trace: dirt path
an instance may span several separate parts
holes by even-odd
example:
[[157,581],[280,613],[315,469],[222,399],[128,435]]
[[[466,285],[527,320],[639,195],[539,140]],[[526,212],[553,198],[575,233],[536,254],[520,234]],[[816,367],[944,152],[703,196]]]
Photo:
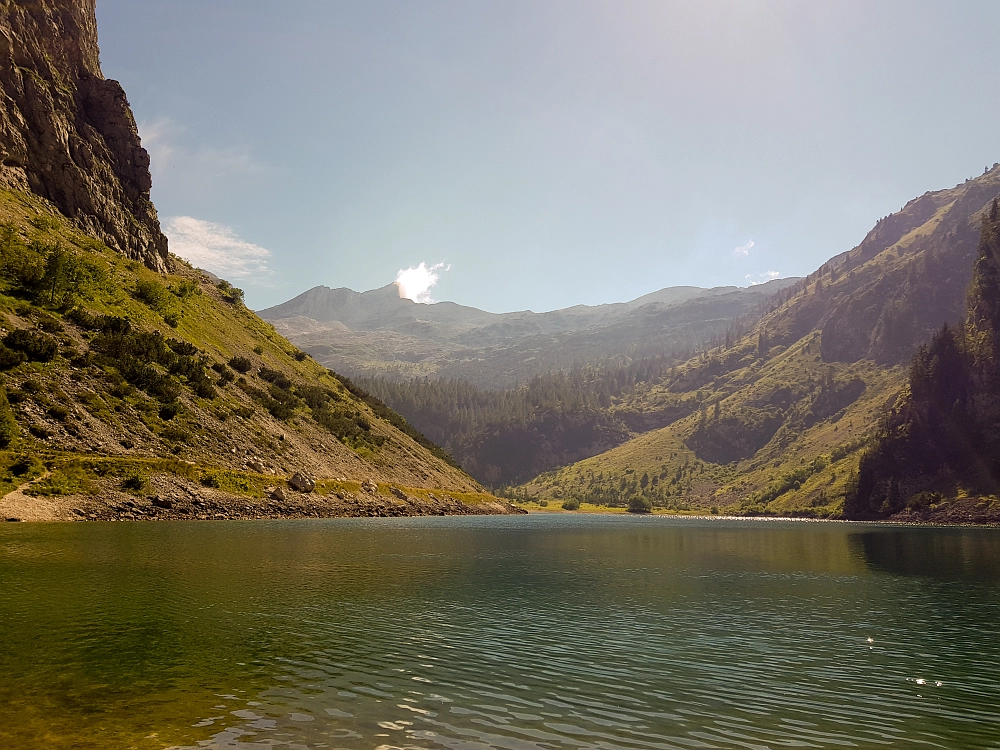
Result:
[[5,495],[0,500],[0,521],[16,520],[21,521],[38,521],[69,520],[73,515],[58,502],[47,498],[27,496],[24,491],[33,485],[51,476],[51,471],[47,471],[40,476],[33,480],[23,484]]

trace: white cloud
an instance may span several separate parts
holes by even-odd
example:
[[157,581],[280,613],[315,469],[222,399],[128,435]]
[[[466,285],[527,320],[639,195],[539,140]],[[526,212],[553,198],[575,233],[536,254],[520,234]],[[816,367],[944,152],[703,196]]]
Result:
[[395,282],[399,290],[399,297],[409,299],[418,303],[426,304],[434,302],[430,294],[431,288],[436,285],[440,277],[440,273],[449,271],[452,266],[439,263],[429,267],[422,261],[418,266],[399,271]]
[[762,284],[781,277],[781,273],[778,271],[769,271],[764,273],[752,274],[747,274],[745,277],[751,286]]
[[194,265],[229,280],[256,277],[270,273],[266,263],[271,254],[267,249],[241,239],[231,227],[186,216],[177,216],[166,219],[164,230],[169,239],[171,251]]
[[749,255],[750,251],[755,245],[754,241],[750,240],[744,245],[734,248],[733,253],[732,252],[733,257],[746,257]]

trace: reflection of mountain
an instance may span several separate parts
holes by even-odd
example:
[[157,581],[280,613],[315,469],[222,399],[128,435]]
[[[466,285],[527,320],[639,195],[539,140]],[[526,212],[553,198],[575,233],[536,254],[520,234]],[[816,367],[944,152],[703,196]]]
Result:
[[975,529],[901,528],[880,529],[873,528],[849,535],[849,543],[854,553],[862,557],[872,569],[903,576],[920,576],[951,579],[969,579],[992,583],[1000,583],[1000,537],[992,530]]
[[625,303],[573,307],[541,314],[528,311],[495,314],[449,302],[419,304],[400,298],[395,284],[362,293],[342,288],[316,287],[283,304],[261,311],[260,315],[329,368],[352,375],[381,375],[406,379],[414,376],[457,377],[485,387],[502,387],[547,372],[624,355],[631,356],[657,355],[692,348],[726,332],[734,319],[758,310],[772,295],[794,283],[796,279],[781,279],[749,288],[721,287],[712,289],[670,287]]

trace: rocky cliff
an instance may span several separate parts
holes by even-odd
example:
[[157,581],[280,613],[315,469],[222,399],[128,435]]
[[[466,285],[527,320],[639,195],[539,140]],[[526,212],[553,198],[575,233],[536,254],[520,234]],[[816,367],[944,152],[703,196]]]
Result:
[[95,0],[0,0],[0,188],[28,189],[53,202],[75,224],[124,255],[159,271],[166,268],[167,244],[150,197],[149,155],[141,146],[135,122],[123,89],[116,81],[104,79],[99,64]]

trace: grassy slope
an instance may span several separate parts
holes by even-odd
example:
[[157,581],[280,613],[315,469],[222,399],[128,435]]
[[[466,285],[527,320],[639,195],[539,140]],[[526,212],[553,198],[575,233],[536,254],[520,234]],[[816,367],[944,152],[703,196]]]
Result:
[[[0,374],[0,380],[12,402],[20,434],[0,458],[0,492],[5,492],[42,472],[42,463],[55,470],[53,477],[32,490],[60,494],[90,489],[101,476],[177,471],[236,492],[257,495],[278,476],[301,470],[322,478],[384,482],[407,488],[444,489],[474,500],[483,489],[467,475],[383,419],[313,359],[296,357],[297,349],[242,304],[228,302],[208,277],[175,259],[172,272],[164,277],[120,256],[77,230],[45,201],[30,194],[0,190],[0,221],[16,229],[20,241],[60,247],[103,271],[104,281],[90,285],[72,303],[51,305],[47,294],[24,294],[9,284],[0,293],[0,314],[4,330],[35,329],[56,320],[62,331],[50,331],[61,346],[53,361],[24,363]],[[245,384],[264,392],[270,386],[255,374],[261,365],[284,374],[296,385],[319,385],[332,395],[339,414],[371,425],[359,438],[340,438],[318,424],[301,404],[289,418],[279,421],[235,383],[218,385],[216,398],[199,398],[182,376],[178,415],[165,419],[158,402],[140,389],[116,384],[115,369],[110,363],[83,359],[96,334],[72,323],[68,308],[74,305],[93,313],[129,318],[135,330],[161,332],[163,336],[194,344],[211,363],[226,363],[235,355],[249,358],[255,367],[245,377]],[[135,290],[141,280],[177,289],[186,281],[192,293],[185,296],[167,293],[159,305],[137,300]],[[25,455],[42,460],[25,462]]]
[[[979,211],[1000,191],[1000,169],[950,190],[927,194],[878,224],[859,247],[833,260],[799,286],[795,295],[764,318],[755,331],[729,349],[720,348],[692,360],[662,382],[645,389],[616,407],[624,410],[688,414],[664,428],[642,434],[609,452],[540,476],[513,492],[526,499],[556,503],[569,499],[625,505],[632,497],[644,496],[655,506],[680,512],[698,509],[732,513],[837,517],[843,512],[844,494],[884,407],[893,404],[906,386],[906,367],[914,346],[944,322],[960,320]],[[731,451],[731,438],[744,438],[743,451]]]

